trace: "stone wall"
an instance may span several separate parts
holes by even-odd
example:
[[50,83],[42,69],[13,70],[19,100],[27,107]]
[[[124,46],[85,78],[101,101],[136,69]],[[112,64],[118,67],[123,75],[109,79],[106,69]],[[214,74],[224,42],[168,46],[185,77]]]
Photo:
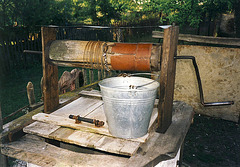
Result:
[[174,100],[179,100],[184,101],[190,105],[193,106],[196,113],[202,114],[215,117],[219,117],[223,119],[237,122],[239,120],[240,108],[240,49],[238,48],[210,47],[206,46],[182,45],[178,45],[178,49],[177,56],[195,56],[198,65],[202,83],[205,102],[213,102],[230,101],[234,101],[234,105],[229,106],[207,107],[203,107],[200,103],[199,93],[198,88],[197,81],[194,68],[191,60],[177,60],[176,78]]

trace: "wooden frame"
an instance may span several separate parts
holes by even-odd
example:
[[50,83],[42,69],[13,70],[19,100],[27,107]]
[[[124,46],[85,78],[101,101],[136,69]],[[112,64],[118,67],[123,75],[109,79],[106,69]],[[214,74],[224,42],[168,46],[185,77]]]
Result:
[[42,54],[43,74],[43,86],[44,106],[44,111],[45,113],[49,113],[56,109],[58,107],[59,103],[59,99],[58,80],[58,68],[56,65],[50,64],[49,60],[48,62],[49,50],[49,46],[51,41],[56,40],[56,29],[54,28],[47,27],[43,27],[41,28],[42,34]]
[[[162,49],[162,53],[160,63],[161,63],[160,84],[159,100],[158,125],[157,132],[164,133],[171,124],[172,116],[172,111],[174,90],[175,74],[176,68],[176,64],[174,58],[176,55],[178,40],[179,26],[172,26],[164,30],[164,39]],[[49,48],[51,41],[56,40],[56,29],[51,27],[42,27],[42,39],[43,51],[42,49],[43,55],[43,83],[44,105],[44,112],[49,113],[56,109],[59,105],[58,78],[58,70],[57,66],[52,64],[48,61],[49,57]]]
[[[160,134],[150,129],[151,137],[137,149],[136,153],[129,158],[114,155],[110,155],[106,153],[96,154],[86,154],[83,152],[72,152],[60,147],[60,148],[46,142],[34,132],[33,135],[28,134],[15,141],[2,144],[1,147],[2,154],[29,162],[37,165],[46,166],[57,166],[62,165],[66,166],[83,165],[89,164],[97,166],[106,166],[110,165],[121,166],[154,166],[163,161],[175,158],[183,142],[191,122],[193,115],[193,108],[182,102],[173,102],[173,94],[175,74],[175,62],[174,57],[176,53],[176,49],[178,33],[178,27],[175,26],[165,30],[166,40],[164,41],[161,68],[161,78],[160,82],[162,85],[159,92],[161,96],[158,109],[158,113],[163,114],[159,118],[158,131],[166,133]],[[58,80],[58,70],[57,66],[52,64],[48,59],[49,42],[56,39],[56,33],[55,28],[46,28],[42,28],[43,48],[43,72],[44,80],[43,84],[44,100],[44,112],[48,113],[59,107],[59,100],[57,78]],[[38,129],[50,130],[51,135],[55,134],[59,140],[57,144],[61,144],[62,134],[69,136],[71,133],[62,133],[63,129],[69,132],[74,131],[73,129],[64,127],[60,129],[61,133],[53,132],[49,125],[38,127]],[[42,107],[39,108],[29,113],[20,120],[22,124],[26,124],[32,121],[32,116],[42,111]],[[7,136],[11,133],[8,129],[15,127],[21,123],[15,121],[8,125],[2,137]],[[22,125],[18,129],[25,127],[23,131],[27,133],[32,124],[28,126]],[[101,144],[108,144],[107,140]],[[175,120],[171,123],[172,119]]]
[[[208,44],[225,45],[236,46],[240,46],[240,38],[234,38],[224,37],[220,37],[202,36],[198,35],[184,34],[179,34],[179,40],[190,42],[204,43]],[[153,31],[152,33],[152,37],[155,38],[164,38],[164,33],[159,31]]]
[[172,121],[172,110],[173,104],[174,88],[175,78],[176,66],[176,62],[174,58],[177,54],[177,47],[178,41],[179,27],[175,26],[172,26],[164,30],[164,37],[162,49],[161,65],[160,78],[159,100],[158,107],[158,125],[157,132],[164,133],[170,125]]

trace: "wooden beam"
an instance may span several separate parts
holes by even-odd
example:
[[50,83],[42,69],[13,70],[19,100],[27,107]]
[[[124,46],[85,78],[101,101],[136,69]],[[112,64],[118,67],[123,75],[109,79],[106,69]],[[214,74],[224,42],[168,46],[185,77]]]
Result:
[[41,28],[42,34],[42,53],[43,75],[43,86],[44,106],[44,111],[45,113],[49,113],[57,108],[59,104],[59,100],[58,81],[58,68],[56,65],[50,64],[48,60],[49,58],[49,50],[50,42],[54,40],[56,40],[56,29],[54,28],[47,27],[43,27]]
[[17,139],[19,137],[14,137],[18,135],[14,135],[17,134],[26,126],[35,121],[32,120],[32,116],[38,113],[42,112],[43,108],[43,106],[40,107],[30,112],[29,113],[22,116],[4,125],[3,128],[4,129],[2,133],[1,134],[1,138],[5,141],[13,141]]
[[164,30],[164,36],[162,50],[161,70],[160,75],[160,87],[159,91],[160,98],[159,96],[158,113],[158,123],[157,132],[164,133],[170,125],[172,121],[172,109],[173,103],[174,87],[175,79],[176,63],[173,57],[177,55],[178,34],[179,32],[179,27],[177,26],[172,26]]
[[128,159],[127,158],[106,154],[102,155],[96,154],[92,154],[80,153],[60,148],[55,146],[51,144],[46,143],[43,139],[33,135],[26,135],[19,140],[14,142],[9,143],[2,146],[2,150],[3,154],[7,155],[14,158],[26,161],[33,164],[46,167],[56,167],[63,166],[61,167],[84,166],[108,166],[121,167],[125,164]]
[[[190,42],[204,43],[213,44],[225,45],[240,46],[240,38],[233,38],[219,37],[203,36],[197,35],[183,34],[179,34],[179,40]],[[152,33],[152,37],[155,38],[163,38],[163,32],[157,31],[153,31]]]

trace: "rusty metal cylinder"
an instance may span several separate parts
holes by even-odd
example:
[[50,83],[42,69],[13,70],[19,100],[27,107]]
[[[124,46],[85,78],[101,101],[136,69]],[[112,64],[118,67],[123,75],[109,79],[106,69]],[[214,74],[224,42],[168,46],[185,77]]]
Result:
[[56,40],[51,43],[49,49],[49,60],[53,63],[62,66],[68,66],[89,68],[96,69],[105,69],[109,68],[111,70],[136,71],[158,71],[160,68],[160,58],[161,46],[156,44],[144,43],[117,43],[97,41],[89,41],[67,40]]

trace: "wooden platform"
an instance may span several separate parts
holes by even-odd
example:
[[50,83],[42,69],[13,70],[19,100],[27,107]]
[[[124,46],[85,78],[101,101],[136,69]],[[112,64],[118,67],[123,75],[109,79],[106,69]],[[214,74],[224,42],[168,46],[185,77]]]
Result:
[[[30,134],[34,134],[43,137],[47,138],[61,141],[74,144],[85,147],[92,148],[99,150],[122,155],[131,156],[136,152],[141,143],[144,143],[148,139],[149,133],[144,136],[140,138],[132,139],[125,139],[117,138],[113,136],[109,133],[103,108],[103,101],[98,98],[92,98],[89,96],[100,97],[100,93],[95,91],[91,91],[88,93],[84,93],[90,97],[82,97],[63,107],[50,114],[39,113],[33,116],[32,119],[37,121],[32,124],[24,128],[23,131]],[[102,127],[95,127],[93,124],[82,122],[80,124],[76,124],[74,119],[68,119],[69,115],[78,115],[89,118],[93,119],[97,119],[105,122],[105,125]],[[149,129],[151,128],[157,117],[157,108],[154,108],[153,114],[150,122]]]
[[[81,97],[69,104],[57,110],[51,114],[40,113],[33,116],[33,120],[38,120],[22,129],[28,134],[17,141],[12,142],[2,145],[2,153],[8,156],[12,157],[42,166],[115,166],[153,166],[164,160],[174,158],[183,142],[191,122],[193,114],[192,108],[183,102],[174,102],[172,123],[166,132],[163,134],[155,132],[154,121],[157,115],[157,110],[155,107],[152,117],[149,133],[144,137],[136,139],[122,139],[114,137],[108,132],[107,124],[103,127],[99,128],[94,127],[94,125],[87,123],[75,124],[74,120],[68,118],[69,114],[79,115],[100,120],[106,121],[103,112],[103,101],[99,98],[94,98],[84,96],[86,97]],[[52,145],[45,142],[44,138],[51,139],[62,142],[93,149],[103,151],[101,154],[94,154],[74,152],[58,147]],[[117,156],[118,154],[127,155],[128,157]]]

